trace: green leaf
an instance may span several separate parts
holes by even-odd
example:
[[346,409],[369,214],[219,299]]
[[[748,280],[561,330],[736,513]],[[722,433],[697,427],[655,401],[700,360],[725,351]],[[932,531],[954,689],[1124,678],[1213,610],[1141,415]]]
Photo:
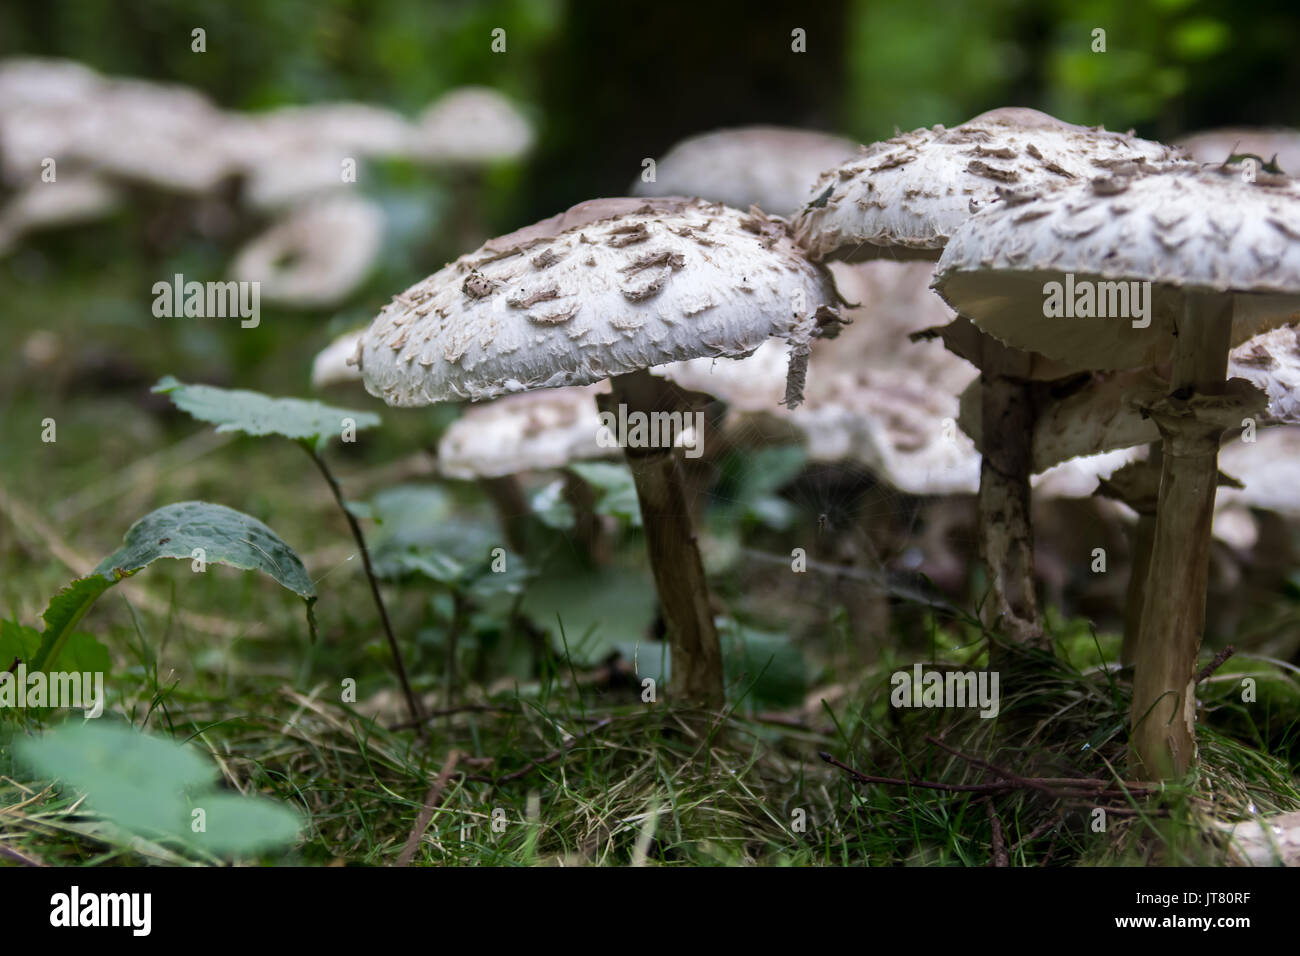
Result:
[[177,833],[187,815],[182,793],[186,788],[208,788],[216,781],[216,767],[193,749],[119,725],[73,721],[37,738],[20,740],[17,745],[21,757],[45,777],[56,778],[87,794],[91,807],[127,829],[140,834]]
[[[18,741],[19,756],[39,773],[85,793],[88,806],[127,831],[152,838],[166,837],[220,856],[245,855],[294,841],[301,826],[300,816],[287,806],[259,797],[243,797],[214,789],[218,776],[213,762],[192,747],[168,739],[144,734],[129,727],[95,722],[70,722],[38,738]],[[203,832],[193,831],[197,819],[203,819]],[[195,815],[196,808],[204,811],[202,818]]]
[[0,620],[0,672],[7,671],[15,660],[24,661],[30,660],[39,648],[40,634],[35,629],[10,620]]
[[341,435],[349,422],[357,430],[378,426],[381,420],[377,414],[333,407],[318,402],[291,398],[274,398],[254,391],[225,389],[213,386],[184,384],[167,375],[152,388],[154,392],[168,394],[176,407],[196,418],[217,425],[218,432],[237,431],[253,436],[278,435],[308,443],[318,451],[333,437]]
[[627,464],[594,461],[571,463],[568,468],[593,487],[597,494],[595,509],[596,514],[615,517],[633,527],[641,526],[641,514],[633,477]]
[[122,548],[105,559],[89,576],[72,582],[52,599],[43,616],[45,627],[33,669],[43,669],[57,657],[77,624],[97,598],[112,585],[163,557],[217,563],[242,569],[262,571],[305,600],[310,630],[315,634],[313,605],[318,595],[297,554],[265,524],[250,516],[218,504],[190,501],[165,506],[138,520],[127,532]]
[[217,856],[244,856],[294,842],[303,824],[298,814],[288,806],[268,799],[213,792],[194,799],[190,817],[193,822],[193,809],[202,809],[204,813],[204,830],[194,833],[192,822],[187,837],[189,842]]

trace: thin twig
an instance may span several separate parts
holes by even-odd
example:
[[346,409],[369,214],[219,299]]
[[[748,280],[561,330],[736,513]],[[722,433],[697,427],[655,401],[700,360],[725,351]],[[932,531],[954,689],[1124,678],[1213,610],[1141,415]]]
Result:
[[1223,663],[1235,653],[1235,646],[1229,645],[1221,650],[1203,667],[1198,671],[1195,677],[1195,683],[1201,683],[1211,676]]
[[402,867],[409,865],[419,846],[421,839],[441,801],[442,793],[455,768],[460,756],[459,750],[453,749],[449,753],[442,769],[425,797],[424,806],[421,811],[395,866]]
[[1010,862],[1002,826],[996,814],[991,797],[986,797],[983,801],[990,824],[992,837],[992,862],[994,867],[1008,867]]
[[428,732],[425,726],[419,702],[409,682],[403,656],[394,634],[389,617],[371,561],[363,532],[355,517],[347,506],[338,483],[320,455],[313,450],[304,446],[326,481],[336,502],[343,513],[362,556],[363,565],[391,652],[397,674],[407,705],[409,718],[420,736],[427,739]]

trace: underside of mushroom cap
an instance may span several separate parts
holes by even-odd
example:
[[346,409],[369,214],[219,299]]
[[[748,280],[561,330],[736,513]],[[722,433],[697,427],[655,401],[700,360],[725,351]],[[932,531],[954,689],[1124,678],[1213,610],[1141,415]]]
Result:
[[1082,181],[1116,170],[1146,171],[1179,161],[1179,153],[1168,146],[1132,136],[1071,125],[1036,110],[1009,108],[987,112],[951,129],[941,126],[916,130],[864,148],[861,157],[822,174],[811,194],[811,201],[794,221],[796,239],[816,258],[866,259],[879,257],[936,259],[951,235],[976,211],[998,204],[1004,191],[1040,190]]
[[1102,177],[1087,184],[1011,199],[974,217],[952,237],[940,262],[935,289],[960,313],[1009,346],[1041,353],[1074,369],[1121,369],[1157,365],[1169,359],[1184,297],[1191,292],[1234,293],[1233,345],[1300,316],[1300,193],[1292,180],[1278,177],[1249,182],[1217,170],[1183,167],[1151,175]]
[[812,198],[808,190],[821,172],[847,161],[857,153],[858,146],[850,140],[820,132],[780,127],[758,126],[713,131],[687,138],[673,146],[657,163],[653,182],[638,177],[633,186],[634,196],[689,195],[720,202],[741,209],[756,205],[768,213],[783,216],[793,215]]
[[770,337],[785,337],[806,351],[811,337],[838,328],[834,288],[825,271],[807,261],[791,240],[782,221],[695,199],[592,199],[561,214],[485,244],[397,296],[378,316],[363,339],[360,366],[368,390],[391,405],[409,406],[464,399],[476,401],[535,388],[594,383],[608,377],[702,356],[745,357]]
[[600,441],[601,421],[595,396],[609,389],[603,385],[551,389],[505,397],[493,402],[470,407],[446,430],[438,446],[439,470],[448,477],[467,480],[505,476],[531,470],[560,468],[574,461],[620,456],[621,450],[616,440]]

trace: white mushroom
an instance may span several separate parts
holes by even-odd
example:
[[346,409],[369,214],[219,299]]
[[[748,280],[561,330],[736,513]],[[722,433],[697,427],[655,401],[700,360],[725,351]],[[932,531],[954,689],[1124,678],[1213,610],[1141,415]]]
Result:
[[[669,416],[682,411],[682,390],[646,372],[652,366],[704,356],[743,356],[772,336],[790,339],[805,357],[813,335],[837,328],[831,280],[801,256],[779,220],[689,199],[596,199],[489,243],[405,291],[381,312],[363,338],[359,364],[368,390],[392,405],[410,406],[612,379],[612,392],[602,404],[607,416]],[[623,444],[638,492],[649,553],[671,644],[674,694],[715,705],[724,699],[720,649],[675,449],[653,440]],[[802,374],[795,374],[785,396],[792,405],[801,398]]]
[[790,216],[810,200],[809,188],[821,172],[849,160],[858,151],[855,143],[840,137],[807,130],[777,127],[757,126],[720,130],[690,137],[674,145],[656,164],[654,181],[636,180],[632,192],[639,196],[687,195],[720,202],[741,209],[756,205],[771,215]]
[[[1082,368],[1130,368],[1173,360],[1168,393],[1143,404],[1163,435],[1162,473],[1153,545],[1136,654],[1133,708],[1133,754],[1143,771],[1164,777],[1183,774],[1194,762],[1195,667],[1203,623],[1219,444],[1222,433],[1267,410],[1265,393],[1241,379],[1225,381],[1230,345],[1292,320],[1300,297],[1300,193],[1291,181],[1277,177],[1248,182],[1226,171],[1182,168],[1136,179],[1110,178],[991,209],[973,218],[954,235],[942,258],[936,287],[954,308],[1002,339]],[[1102,283],[1123,284],[1132,298],[1148,288],[1150,311],[1090,318],[1056,317],[1043,303],[1059,289],[1102,289]]]
[[447,93],[427,108],[417,121],[411,147],[416,158],[430,163],[476,165],[515,159],[527,152],[534,140],[530,121],[504,96],[491,88],[465,87]]
[[24,235],[31,232],[93,221],[112,213],[118,204],[118,193],[97,176],[84,174],[69,174],[49,183],[37,182],[18,193],[0,211],[0,256]]
[[[1074,126],[1033,110],[1013,108],[988,112],[954,128],[920,129],[865,148],[860,158],[823,174],[813,190],[814,197],[794,222],[797,239],[817,258],[857,261],[878,258],[935,260],[955,230],[978,210],[1004,205],[1029,190],[1047,190],[1117,169],[1133,172],[1164,167],[1178,158],[1170,148],[1127,135]],[[1042,376],[1041,362],[979,334],[956,335],[968,326],[950,324],[941,334],[954,350],[983,371],[979,393],[982,420],[996,422],[984,444],[979,501],[981,556],[989,574],[991,594],[985,605],[986,620],[1021,643],[1044,643],[1034,588],[1029,502],[1033,416],[1031,380]]]
[[356,359],[364,329],[340,335],[314,357],[310,380],[313,388],[319,389],[351,382],[361,382],[361,376]]
[[261,296],[268,303],[303,309],[328,308],[341,302],[365,279],[379,254],[383,237],[383,215],[376,205],[347,194],[310,203],[293,211],[239,251],[230,269],[234,279],[261,283]]
[[1068,124],[1035,110],[1007,108],[987,112],[951,129],[941,126],[916,130],[864,148],[860,158],[822,174],[810,194],[811,203],[795,222],[797,239],[817,257],[854,261],[871,257],[936,259],[951,235],[973,213],[998,202],[1003,192],[1050,188],[1085,181],[1110,170],[1152,168],[1178,159],[1172,148],[1128,135]]

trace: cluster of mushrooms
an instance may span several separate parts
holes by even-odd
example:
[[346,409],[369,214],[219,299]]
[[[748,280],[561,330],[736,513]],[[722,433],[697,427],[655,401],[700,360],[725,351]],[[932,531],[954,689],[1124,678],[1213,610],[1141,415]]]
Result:
[[[655,182],[636,181],[631,198],[596,199],[487,243],[396,296],[367,329],[343,338],[319,356],[312,376],[317,385],[360,376],[369,392],[395,407],[480,401],[448,432],[439,453],[446,474],[488,480],[610,454],[597,411],[686,412],[713,398],[750,428],[784,430],[805,444],[812,459],[860,461],[901,491],[920,494],[978,493],[980,554],[990,583],[983,620],[1000,642],[1049,648],[1035,594],[1031,494],[1115,498],[1138,513],[1123,655],[1134,666],[1131,748],[1134,767],[1158,780],[1180,776],[1195,762],[1195,682],[1218,486],[1226,503],[1293,509],[1276,458],[1295,445],[1294,432],[1279,428],[1280,443],[1255,428],[1300,423],[1292,390],[1300,361],[1300,191],[1291,178],[1242,157],[1250,130],[1201,137],[1189,151],[1012,107],[986,113],[956,127],[920,129],[865,147],[822,134],[765,128],[724,131],[686,140],[659,161]],[[673,698],[713,707],[726,701],[720,646],[678,446],[621,448],[635,480],[651,564],[670,644]],[[1056,318],[1044,308],[1047,287],[1068,281],[1070,289],[1149,285],[1148,315]],[[1244,477],[1273,469],[1255,495]]]
[[353,187],[365,177],[364,163],[397,158],[422,165],[463,170],[518,158],[532,146],[532,125],[508,99],[490,88],[468,87],[451,91],[427,107],[414,121],[383,107],[351,102],[321,103],[249,114],[223,110],[199,92],[184,86],[104,76],[72,60],[18,58],[0,62],[0,193],[10,192],[0,204],[0,256],[13,249],[30,232],[89,223],[115,212],[129,191],[142,191],[194,201],[199,230],[215,234],[227,232],[233,209],[268,225],[237,252],[230,266],[231,279],[260,282],[262,301],[288,308],[321,309],[341,303],[367,277],[382,250],[385,222],[381,207]]

